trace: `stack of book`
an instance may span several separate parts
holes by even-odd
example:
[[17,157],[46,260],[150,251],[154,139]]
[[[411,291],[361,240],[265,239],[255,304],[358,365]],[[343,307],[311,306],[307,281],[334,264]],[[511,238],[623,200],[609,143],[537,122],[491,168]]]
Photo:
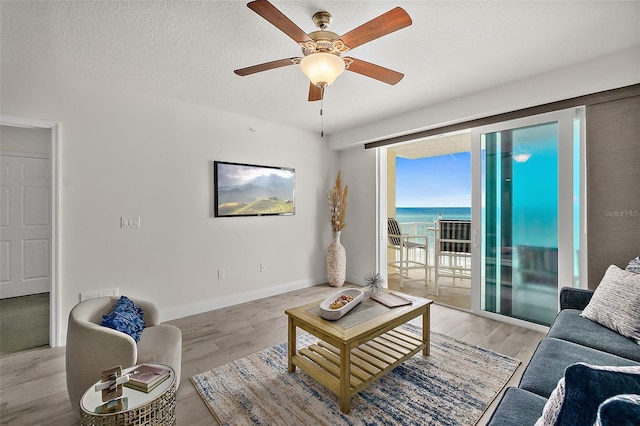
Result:
[[129,373],[129,381],[124,385],[130,388],[147,393],[151,391],[170,376],[170,372],[169,368],[155,365],[142,364]]

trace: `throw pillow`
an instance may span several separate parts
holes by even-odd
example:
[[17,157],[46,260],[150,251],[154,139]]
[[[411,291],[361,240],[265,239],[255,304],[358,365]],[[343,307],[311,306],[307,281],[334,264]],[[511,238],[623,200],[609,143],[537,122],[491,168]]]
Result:
[[141,334],[145,327],[143,310],[132,301],[125,296],[121,296],[114,306],[112,310],[109,314],[103,316],[102,325],[130,335],[136,342],[139,342]]
[[543,413],[534,426],[557,426],[590,425],[595,422],[599,406],[608,399],[619,394],[640,394],[640,366],[619,367],[615,366],[595,366],[582,363],[578,363],[570,366],[566,369],[564,377],[560,379],[557,387],[552,393],[543,410]]
[[640,274],[640,256],[635,258],[630,261],[626,268],[626,271],[632,272]]
[[593,426],[637,426],[640,422],[640,395],[628,394],[622,394],[608,399],[599,406],[598,410],[597,419]]
[[620,269],[612,264],[607,270],[604,277],[595,291],[590,301],[581,314],[582,317],[589,319],[617,332],[622,335],[633,339],[640,343],[640,275]]

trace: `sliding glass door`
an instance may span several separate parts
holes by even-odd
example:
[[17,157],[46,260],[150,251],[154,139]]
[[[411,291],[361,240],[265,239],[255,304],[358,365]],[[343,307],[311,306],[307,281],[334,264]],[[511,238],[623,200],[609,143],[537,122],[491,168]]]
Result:
[[473,258],[479,259],[474,269],[475,297],[474,309],[548,326],[558,312],[558,291],[561,286],[579,286],[580,269],[579,258],[581,241],[580,237],[581,185],[582,109],[564,111],[473,129],[474,160],[473,219],[477,235]]

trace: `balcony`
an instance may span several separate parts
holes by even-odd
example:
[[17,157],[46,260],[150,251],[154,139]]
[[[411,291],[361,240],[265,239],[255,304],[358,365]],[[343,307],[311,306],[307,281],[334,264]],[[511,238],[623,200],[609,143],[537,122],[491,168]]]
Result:
[[[439,267],[443,270],[449,271],[451,273],[439,277],[439,290],[436,295],[435,270],[435,243],[438,230],[435,222],[410,222],[400,224],[401,233],[413,236],[427,236],[427,251],[419,250],[412,252],[413,260],[419,263],[427,263],[426,281],[423,269],[411,269],[406,272],[402,288],[400,286],[400,278],[397,270],[389,267],[388,274],[388,288],[408,294],[431,299],[440,304],[460,309],[471,310],[470,285],[470,278],[461,276],[454,271],[466,270],[470,269],[471,263],[470,256],[459,257],[441,256]],[[389,250],[389,262],[394,260],[392,256],[396,255],[395,251]]]

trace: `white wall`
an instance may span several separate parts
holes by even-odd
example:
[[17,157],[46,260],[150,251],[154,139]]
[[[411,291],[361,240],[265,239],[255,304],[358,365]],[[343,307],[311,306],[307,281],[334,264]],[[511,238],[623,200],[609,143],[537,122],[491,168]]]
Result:
[[362,146],[348,150],[342,151],[339,162],[343,184],[350,186],[347,202],[346,225],[341,235],[341,242],[345,246],[347,259],[347,281],[362,285],[364,284],[364,276],[369,272],[376,272],[376,200],[376,152],[372,150],[366,150]]
[[[337,171],[337,157],[316,134],[189,104],[72,81],[42,73],[27,73],[3,66],[1,110],[3,114],[61,122],[61,335],[65,334],[67,313],[79,301],[79,293],[118,286],[123,294],[154,300],[165,320],[311,285],[326,282],[326,251],[331,234],[328,222],[325,191]],[[210,217],[211,189],[210,163],[219,160],[292,167],[296,169],[296,215],[279,217],[215,218]],[[141,216],[141,229],[120,229],[120,216]],[[225,279],[217,279],[218,268],[225,268]],[[266,264],[266,270],[260,273],[260,263]]]

